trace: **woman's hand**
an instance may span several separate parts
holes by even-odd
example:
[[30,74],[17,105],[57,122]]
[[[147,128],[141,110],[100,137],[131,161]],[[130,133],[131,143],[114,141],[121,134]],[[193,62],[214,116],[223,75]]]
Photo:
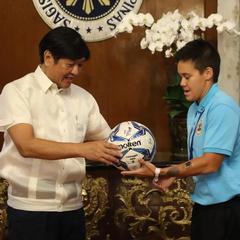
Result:
[[154,176],[155,168],[156,168],[155,165],[154,165],[148,161],[143,161],[145,160],[141,159],[139,161],[141,165],[141,167],[135,170],[126,171],[122,171],[121,174],[125,176],[133,176],[144,177],[148,176],[152,177]]
[[176,178],[174,177],[163,176],[159,177],[159,178],[157,182],[154,182],[153,180],[153,185],[157,188],[162,191],[164,191],[168,190],[168,188],[172,185]]

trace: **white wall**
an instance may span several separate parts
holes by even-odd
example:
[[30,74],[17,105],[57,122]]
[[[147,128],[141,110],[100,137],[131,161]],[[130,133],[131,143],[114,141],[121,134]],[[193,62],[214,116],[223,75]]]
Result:
[[[240,104],[240,37],[235,37],[226,33],[222,33],[218,35],[218,49],[221,56],[221,71],[220,75],[219,82],[220,87],[226,91],[230,95]],[[240,27],[240,0],[218,0],[218,11],[225,19],[232,20],[236,23],[236,27],[239,31]]]

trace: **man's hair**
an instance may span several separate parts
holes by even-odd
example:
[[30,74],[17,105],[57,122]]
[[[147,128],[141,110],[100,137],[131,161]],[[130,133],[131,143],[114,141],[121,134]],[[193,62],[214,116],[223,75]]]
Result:
[[74,30],[70,28],[66,27],[58,27],[54,29],[53,29],[46,34],[42,39],[39,44],[39,50],[40,62],[43,63],[44,61],[44,53],[46,50],[50,51],[56,61],[57,61],[61,58],[65,58],[73,60],[82,59],[80,58],[85,58],[85,60],[89,59],[90,55],[90,52],[85,42],[81,37],[81,35]]
[[195,64],[195,68],[202,72],[208,67],[211,67],[213,70],[213,81],[217,83],[220,69],[220,56],[218,52],[209,42],[202,39],[198,39],[187,43],[187,44],[176,53],[175,58],[177,62],[182,61],[186,61],[190,60]]

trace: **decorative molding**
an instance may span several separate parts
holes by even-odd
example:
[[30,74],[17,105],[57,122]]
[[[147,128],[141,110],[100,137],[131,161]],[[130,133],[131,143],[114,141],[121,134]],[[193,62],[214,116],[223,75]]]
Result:
[[[84,208],[86,215],[87,240],[97,239],[112,240],[113,236],[112,227],[115,234],[119,232],[124,239],[146,239],[146,237],[150,239],[157,238],[160,240],[190,240],[189,233],[192,205],[186,186],[189,184],[185,179],[177,179],[171,189],[163,193],[152,187],[151,183],[149,179],[131,178],[119,178],[117,181],[117,187],[113,185],[111,179],[104,175],[104,177],[93,176],[89,175],[84,179],[82,192],[83,196]],[[5,211],[7,194],[7,182],[1,179],[0,182],[0,202],[2,207],[0,214],[0,239],[3,239],[7,216]]]
[[[147,179],[139,179],[135,178],[133,179],[122,179],[122,184],[119,185],[116,196],[121,203],[121,207],[116,210],[114,222],[119,227],[125,224],[132,238],[137,239],[144,234],[144,235],[153,233],[159,237],[159,239],[170,240],[174,239],[177,240],[189,240],[189,229],[192,210],[192,203],[188,193],[185,189],[187,180],[181,179],[176,180],[172,189],[162,193],[157,189],[152,189],[151,185]],[[178,233],[181,232],[181,236],[173,235]],[[176,233],[172,232],[175,228]],[[176,231],[177,228],[181,231]]]
[[6,205],[7,197],[7,189],[8,185],[7,181],[1,178],[0,179],[0,239],[3,239],[4,234],[7,223]]
[[[87,176],[84,180],[83,185],[82,192],[84,208],[86,216],[86,220],[87,240],[91,240],[93,237],[98,236],[100,235],[98,223],[104,218],[109,207],[108,204],[109,204],[108,199],[108,187],[107,180],[101,177],[95,178],[89,175],[87,175]],[[110,238],[106,238],[108,239],[110,240]]]

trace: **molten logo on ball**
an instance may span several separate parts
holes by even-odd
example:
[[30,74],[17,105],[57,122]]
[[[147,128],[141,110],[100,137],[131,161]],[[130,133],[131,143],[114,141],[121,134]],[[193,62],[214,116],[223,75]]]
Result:
[[138,142],[130,142],[122,144],[119,144],[119,145],[121,148],[122,149],[133,147],[135,147],[141,145],[141,141],[136,141]]

